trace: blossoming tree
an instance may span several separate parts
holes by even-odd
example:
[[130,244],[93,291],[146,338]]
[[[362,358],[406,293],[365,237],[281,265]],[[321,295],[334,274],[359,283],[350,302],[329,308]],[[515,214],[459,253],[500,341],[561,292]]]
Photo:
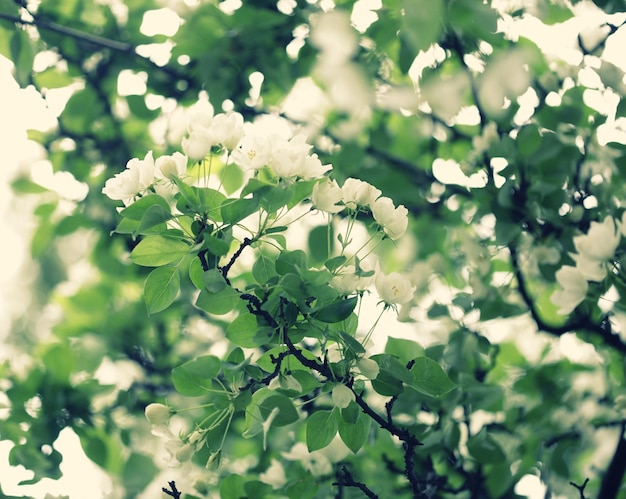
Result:
[[[41,146],[41,161],[88,189],[72,200],[53,184],[39,185],[34,164],[12,180],[14,191],[37,199],[32,255],[41,270],[31,308],[8,341],[13,353],[2,364],[5,411],[1,413],[0,438],[13,442],[8,461],[33,471],[32,483],[59,476],[62,456],[55,444],[61,431],[72,429],[87,456],[108,474],[112,497],[443,497],[524,497],[531,479],[546,493],[566,497],[623,497],[626,468],[626,274],[623,267],[626,239],[624,42],[626,18],[617,0],[586,2],[477,2],[473,0],[313,1],[173,2],[167,9],[147,0],[128,3],[48,0],[38,5],[5,3],[0,6],[0,51],[13,61],[16,81],[34,88],[52,104],[57,87],[71,90],[54,128],[29,134]],[[540,30],[572,34],[557,50],[540,42]]]

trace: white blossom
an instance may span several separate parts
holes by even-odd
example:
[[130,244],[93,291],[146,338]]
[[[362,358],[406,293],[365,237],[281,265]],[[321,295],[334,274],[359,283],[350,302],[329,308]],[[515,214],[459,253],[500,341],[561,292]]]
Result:
[[335,180],[327,178],[313,186],[312,197],[312,201],[315,208],[328,213],[338,213],[344,209],[344,205],[338,205],[342,199],[342,191]]
[[392,200],[387,197],[380,197],[370,204],[371,211],[374,218],[383,229],[386,235],[395,240],[399,238],[406,232],[408,225],[408,209],[402,205],[395,207]]
[[267,137],[262,137],[251,135],[245,135],[241,140],[236,148],[232,151],[232,158],[234,163],[245,169],[259,169],[268,164],[271,150],[270,141]]
[[304,169],[305,159],[313,145],[306,144],[306,136],[302,135],[297,135],[289,140],[279,137],[273,140],[271,156],[269,163],[270,167],[275,174],[280,177],[287,178],[299,176]]
[[613,257],[620,240],[620,234],[618,229],[612,216],[608,215],[603,222],[591,222],[590,227],[587,234],[576,236],[573,239],[575,247],[578,253],[589,259],[605,261]]
[[302,170],[298,175],[300,177],[304,179],[311,179],[320,178],[327,172],[332,169],[332,165],[328,164],[322,164],[322,163],[317,154],[313,154],[309,155],[305,158]]
[[161,177],[170,179],[175,178],[181,178],[186,173],[188,161],[187,157],[179,152],[175,152],[173,155],[161,156],[155,161],[156,171],[156,175]]
[[573,240],[577,253],[570,254],[575,261],[578,269],[587,280],[592,281],[600,281],[605,278],[607,271],[607,263],[614,255],[621,238],[620,230],[612,216],[608,215],[603,222],[591,222],[589,230],[586,234],[575,236]]
[[343,202],[348,208],[353,210],[360,206],[370,206],[381,195],[381,191],[367,182],[353,178],[347,178],[343,185],[342,190]]
[[[363,291],[368,289],[372,284],[374,280],[374,273],[370,276],[360,276],[356,274],[356,267],[349,265],[342,268],[340,272],[331,279],[330,285],[340,293],[345,295],[353,293],[357,291]],[[366,272],[373,269],[363,262],[361,262],[361,269]]]
[[198,128],[190,132],[190,134],[182,139],[181,146],[184,153],[191,159],[195,161],[199,161],[205,158],[210,153],[211,149],[215,144],[212,137],[207,129],[203,128]]
[[124,201],[125,206],[131,204],[136,196],[145,192],[154,182],[156,169],[152,153],[150,150],[143,159],[133,158],[127,162],[126,169],[112,178],[107,180],[101,192],[111,199]]
[[195,452],[194,446],[189,443],[185,443],[175,452],[175,457],[178,462],[183,463],[190,460]]
[[586,278],[577,267],[567,266],[563,266],[557,271],[555,276],[557,281],[561,288],[553,292],[550,298],[551,302],[559,307],[558,313],[564,315],[571,313],[585,298],[588,290],[588,284]]
[[145,414],[146,418],[151,424],[156,425],[160,425],[165,424],[168,420],[170,416],[170,409],[166,405],[158,403],[152,403],[145,407]]
[[386,275],[380,271],[376,276],[375,281],[375,286],[381,300],[387,304],[402,304],[406,303],[412,299],[416,288],[412,286],[410,280],[405,276],[397,272],[393,272],[388,275]]
[[229,113],[221,113],[214,116],[208,129],[208,132],[214,144],[220,144],[230,151],[234,150],[243,136],[244,132],[244,122],[243,117],[240,113],[234,112]]

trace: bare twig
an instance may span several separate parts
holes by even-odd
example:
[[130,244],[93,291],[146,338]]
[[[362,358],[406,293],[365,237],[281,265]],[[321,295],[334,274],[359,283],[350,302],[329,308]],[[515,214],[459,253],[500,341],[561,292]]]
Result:
[[626,473],[626,423],[622,424],[618,443],[614,454],[607,470],[604,475],[598,495],[598,499],[611,499],[616,498],[623,483],[624,476]]
[[578,317],[571,320],[560,326],[556,326],[546,323],[538,312],[533,298],[528,290],[525,278],[519,264],[519,256],[515,244],[509,244],[508,248],[510,252],[513,271],[518,284],[518,291],[529,311],[539,330],[549,333],[555,336],[561,336],[565,333],[579,331],[588,331],[601,338],[605,344],[622,353],[626,353],[626,345],[619,336],[611,332],[609,328],[603,323],[596,323],[592,321],[586,316]]
[[117,51],[128,53],[134,52],[134,47],[127,43],[113,40],[89,33],[65,26],[56,23],[39,17],[34,18],[34,20],[25,20],[20,17],[5,13],[0,13],[0,19],[8,20],[18,24],[34,26],[38,28],[51,31],[102,47]]
[[342,466],[340,472],[341,470],[341,475],[339,478],[340,480],[331,484],[335,486],[340,486],[355,487],[362,491],[368,498],[373,499],[378,499],[379,496],[372,491],[364,484],[360,482],[355,481],[348,469],[344,466]]
[[177,489],[174,481],[169,481],[168,484],[170,488],[171,489],[168,489],[164,487],[162,489],[163,492],[172,497],[175,499],[181,499],[182,495],[182,493]]
[[589,481],[589,478],[586,478],[582,484],[578,485],[573,482],[569,482],[570,486],[571,485],[579,491],[579,499],[586,499],[586,497],[584,493],[584,489],[585,489]]

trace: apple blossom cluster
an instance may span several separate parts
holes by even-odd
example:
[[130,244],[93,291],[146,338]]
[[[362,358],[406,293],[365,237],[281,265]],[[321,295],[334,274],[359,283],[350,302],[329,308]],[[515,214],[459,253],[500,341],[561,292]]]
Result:
[[390,198],[381,196],[381,191],[367,182],[352,178],[348,178],[341,188],[333,179],[327,178],[314,186],[312,196],[313,205],[321,211],[333,214],[338,213],[346,209],[356,211],[360,209],[371,212],[374,219],[390,239],[397,240],[406,232],[408,225],[408,209],[402,205],[396,207]]
[[617,223],[611,215],[607,215],[602,222],[591,222],[589,229],[586,234],[582,234],[574,237],[573,241],[576,252],[570,254],[576,266],[567,265],[560,268],[556,273],[556,279],[561,289],[556,290],[551,297],[551,301],[559,307],[558,313],[565,315],[571,313],[586,297],[590,282],[599,282],[605,279],[611,267],[617,249],[620,243],[621,237],[626,237],[626,211]]
[[195,430],[188,434],[185,438],[181,438],[175,435],[168,426],[169,421],[172,411],[166,405],[158,403],[150,403],[144,410],[145,417],[151,425],[151,433],[165,440],[164,447],[168,454],[168,461],[172,466],[189,461],[197,450],[201,448],[203,444],[203,433],[199,430]]
[[128,162],[124,171],[107,180],[102,191],[106,196],[113,200],[122,200],[125,206],[129,206],[139,197],[149,192],[155,192],[166,197],[173,194],[171,179],[175,177],[183,177],[187,170],[188,158],[179,152],[169,155],[161,156],[155,162],[153,152],[149,151],[143,159],[133,158]]

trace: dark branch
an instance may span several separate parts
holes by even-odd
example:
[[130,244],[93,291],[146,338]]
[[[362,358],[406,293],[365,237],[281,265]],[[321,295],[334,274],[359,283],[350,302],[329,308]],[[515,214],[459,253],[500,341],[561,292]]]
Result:
[[579,491],[579,499],[586,499],[586,497],[584,493],[584,489],[585,489],[589,481],[589,478],[586,478],[582,484],[578,485],[573,482],[569,482],[570,486],[571,485]]
[[162,491],[175,499],[181,499],[182,495],[183,494],[179,491],[177,489],[174,481],[169,481],[168,484],[170,488],[171,489],[167,489],[163,486]]
[[360,482],[355,481],[352,476],[348,469],[344,466],[342,466],[341,471],[341,476],[339,476],[339,481],[331,483],[335,486],[340,486],[355,487],[362,491],[368,498],[373,499],[378,499],[379,496],[372,491],[364,484]]
[[[354,390],[349,381],[348,385],[355,395],[355,401],[362,411],[377,423],[380,427],[401,440],[403,444],[405,467],[405,474],[410,484],[413,493],[417,497],[420,492],[420,484],[415,472],[415,453],[416,447],[423,444],[407,429],[400,427],[389,421],[372,409],[362,396]],[[333,374],[330,368],[324,363],[320,363],[306,357],[295,346],[288,336],[284,335],[285,343],[291,353],[305,366],[319,373],[328,379],[333,379]]]
[[21,25],[28,25],[58,33],[105,48],[126,53],[134,53],[134,47],[130,44],[113,40],[89,33],[55,23],[39,17],[35,17],[32,21],[23,19],[19,17],[4,13],[0,13],[0,19],[5,19]]
[[251,245],[254,240],[246,237],[241,244],[237,250],[233,255],[228,263],[220,269],[223,276],[226,282],[230,284],[228,277],[228,273],[245,248]]
[[625,436],[626,428],[626,424],[622,424],[618,444],[608,468],[603,478],[598,496],[598,499],[612,499],[616,498],[623,483],[624,476],[626,473],[626,440]]
[[508,248],[510,252],[513,269],[518,285],[518,291],[529,311],[539,330],[549,333],[555,336],[560,336],[568,332],[583,331],[587,331],[592,333],[601,338],[605,344],[622,353],[626,353],[626,344],[603,323],[598,324],[590,320],[588,316],[580,316],[573,319],[560,326],[551,325],[544,321],[536,308],[534,300],[527,288],[525,277],[522,272],[519,263],[519,256],[515,244],[509,244]]

